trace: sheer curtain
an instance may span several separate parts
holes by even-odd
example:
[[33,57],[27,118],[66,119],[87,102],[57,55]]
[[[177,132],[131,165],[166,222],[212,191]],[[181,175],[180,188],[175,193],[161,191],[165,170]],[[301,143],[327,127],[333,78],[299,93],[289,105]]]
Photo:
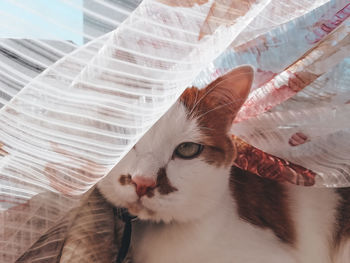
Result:
[[[344,0],[333,1],[319,0],[296,1],[254,0],[210,0],[78,1],[60,0],[54,1],[64,6],[64,13],[81,14],[81,24],[67,25],[68,19],[56,20],[48,11],[36,9],[22,0],[5,0],[7,4],[16,8],[16,13],[11,13],[9,8],[1,10],[9,20],[2,27],[14,31],[20,27],[25,32],[44,31],[44,35],[8,38],[4,32],[0,44],[0,85],[1,92],[0,129],[0,262],[15,262],[46,234],[55,232],[55,240],[65,240],[67,223],[70,219],[67,213],[80,204],[93,185],[109,172],[137,141],[168,109],[186,87],[192,84],[201,87],[225,72],[241,64],[252,64],[256,70],[253,90],[232,127],[232,132],[243,146],[277,158],[312,172],[315,176],[313,185],[331,187],[348,186],[350,173],[349,115],[350,95],[349,83],[350,63],[350,4]],[[54,263],[61,248],[41,249],[39,257]],[[41,18],[41,22],[36,24],[18,11]],[[265,176],[254,164],[244,167]],[[62,36],[55,32],[56,27],[63,31]],[[298,176],[299,168],[292,171]],[[241,156],[251,162],[249,156]],[[52,240],[41,245],[52,244]]]

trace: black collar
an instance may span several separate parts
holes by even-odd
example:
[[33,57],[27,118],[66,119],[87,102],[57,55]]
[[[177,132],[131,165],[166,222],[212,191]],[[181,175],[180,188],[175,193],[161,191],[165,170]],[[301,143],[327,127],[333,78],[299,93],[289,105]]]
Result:
[[[122,263],[127,255],[130,245],[131,238],[132,226],[131,222],[135,220],[137,217],[129,214],[127,209],[125,208],[113,208],[113,210],[115,218],[117,218],[121,220],[125,223],[124,225],[124,229],[121,244],[115,263]],[[116,232],[115,235],[116,237]]]

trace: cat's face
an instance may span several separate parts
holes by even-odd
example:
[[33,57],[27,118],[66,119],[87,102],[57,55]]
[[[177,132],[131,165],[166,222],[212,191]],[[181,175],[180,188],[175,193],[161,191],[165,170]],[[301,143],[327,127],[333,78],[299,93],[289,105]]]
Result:
[[117,206],[128,208],[130,213],[136,215],[141,219],[166,222],[175,221],[183,222],[192,220],[203,216],[219,203],[224,193],[229,190],[228,184],[231,165],[235,157],[235,150],[228,133],[235,115],[248,95],[253,77],[253,70],[249,67],[241,67],[228,73],[201,90],[194,88],[187,89],[176,103],[145,135],[125,157],[98,185],[101,192],[110,202]]

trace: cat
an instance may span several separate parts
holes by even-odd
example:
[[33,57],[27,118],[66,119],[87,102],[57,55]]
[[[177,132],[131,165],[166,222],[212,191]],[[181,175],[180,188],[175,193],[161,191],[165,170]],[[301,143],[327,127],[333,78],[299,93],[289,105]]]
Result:
[[350,209],[348,205],[350,201],[350,195],[347,189],[338,190],[296,186],[261,178],[232,166],[233,161],[236,157],[235,146],[230,137],[230,128],[236,114],[249,94],[254,76],[254,70],[249,66],[241,66],[220,77],[203,89],[187,88],[179,99],[170,109],[144,136],[116,167],[98,184],[98,188],[104,197],[115,206],[127,208],[130,213],[137,216],[139,220],[133,223],[132,246],[132,263],[201,263],[206,262],[229,263],[338,263],[350,262],[350,245],[347,241],[350,231]]

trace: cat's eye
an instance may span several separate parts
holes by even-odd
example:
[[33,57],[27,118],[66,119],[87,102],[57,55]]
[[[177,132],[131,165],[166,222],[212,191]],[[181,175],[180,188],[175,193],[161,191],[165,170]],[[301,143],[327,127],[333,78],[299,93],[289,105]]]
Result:
[[197,143],[189,142],[185,142],[180,144],[175,148],[174,155],[183,159],[191,159],[198,156],[201,153],[203,149],[203,145]]

